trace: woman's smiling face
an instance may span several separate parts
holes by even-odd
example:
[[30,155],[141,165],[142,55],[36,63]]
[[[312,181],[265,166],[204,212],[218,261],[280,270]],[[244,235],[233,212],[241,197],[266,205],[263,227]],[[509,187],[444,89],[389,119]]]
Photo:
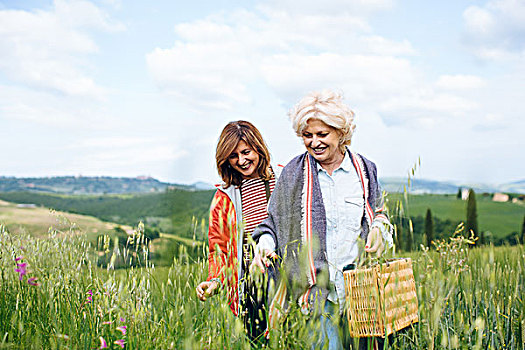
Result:
[[237,146],[228,158],[228,162],[233,169],[240,173],[243,179],[249,179],[256,178],[260,175],[256,171],[259,164],[259,154],[250,146],[244,141],[240,140]]
[[332,164],[336,164],[341,162],[343,158],[343,154],[339,148],[340,134],[337,129],[334,128],[317,119],[309,119],[305,128],[302,133],[302,138],[305,146],[310,155],[315,158],[322,167],[329,166]]

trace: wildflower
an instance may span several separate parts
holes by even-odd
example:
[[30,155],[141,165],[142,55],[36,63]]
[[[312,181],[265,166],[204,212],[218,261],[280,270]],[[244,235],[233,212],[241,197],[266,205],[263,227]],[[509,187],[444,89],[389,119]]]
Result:
[[121,334],[124,335],[126,334],[126,328],[128,327],[124,326],[120,326],[116,328],[118,330],[123,333]]
[[108,325],[112,324],[112,321],[105,321],[101,323],[104,325]]
[[24,275],[28,274],[26,269],[27,263],[17,263],[17,267],[19,268],[14,269],[14,271],[19,273],[19,280],[22,280]]
[[107,344],[104,338],[103,337],[99,337],[101,345],[100,345],[99,349],[103,349],[108,348]]
[[121,322],[125,322],[125,319],[121,317],[120,316],[120,320]]
[[37,277],[30,277],[27,282],[29,285],[33,286],[37,286],[41,285],[37,282]]
[[91,303],[92,301],[92,296],[93,294],[91,289],[89,290],[88,290],[87,294],[88,294],[87,298],[87,302],[85,303]]
[[114,340],[114,344],[118,345],[122,348],[124,348],[124,339],[120,339],[115,341]]
[[23,256],[20,256],[15,258],[15,262],[17,262],[23,259]]

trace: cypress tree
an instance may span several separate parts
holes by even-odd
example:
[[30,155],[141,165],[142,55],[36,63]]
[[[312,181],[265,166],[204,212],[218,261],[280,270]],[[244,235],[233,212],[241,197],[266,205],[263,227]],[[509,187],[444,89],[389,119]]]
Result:
[[404,236],[403,232],[404,233],[402,224],[402,220],[400,220],[398,224],[396,226],[396,250],[400,250],[399,251],[403,250]]
[[525,245],[525,216],[524,214],[523,225],[522,223],[521,239],[521,243]]
[[467,213],[466,228],[465,226],[466,231],[469,236],[471,231],[474,233],[474,237],[479,237],[476,202],[475,193],[473,189],[469,189],[467,204]]
[[460,186],[458,189],[457,195],[457,199],[462,199],[462,189]]
[[425,223],[425,227],[426,243],[427,247],[431,248],[431,245],[434,238],[434,232],[432,214],[430,208],[428,208],[426,214]]

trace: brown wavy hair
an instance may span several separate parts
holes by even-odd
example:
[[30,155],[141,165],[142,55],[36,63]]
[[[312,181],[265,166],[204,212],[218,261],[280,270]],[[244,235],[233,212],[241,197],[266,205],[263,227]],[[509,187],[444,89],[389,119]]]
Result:
[[216,164],[219,174],[224,182],[224,188],[228,188],[231,185],[239,186],[242,181],[242,177],[240,173],[232,168],[229,163],[228,158],[235,149],[241,140],[245,142],[259,154],[259,163],[255,171],[256,171],[261,179],[268,180],[273,176],[270,170],[270,154],[260,132],[254,125],[247,121],[240,120],[228,123],[224,128],[219,138],[216,150]]

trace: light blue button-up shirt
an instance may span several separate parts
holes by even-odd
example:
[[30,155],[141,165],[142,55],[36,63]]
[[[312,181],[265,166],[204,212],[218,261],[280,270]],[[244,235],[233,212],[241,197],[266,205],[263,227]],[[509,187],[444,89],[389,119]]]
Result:
[[326,250],[329,269],[329,278],[334,288],[327,298],[335,303],[344,302],[345,296],[344,279],[342,271],[344,266],[355,261],[359,253],[357,242],[361,232],[361,225],[364,213],[364,193],[356,170],[347,152],[340,166],[331,175],[319,165],[317,167],[320,186],[326,213]]

